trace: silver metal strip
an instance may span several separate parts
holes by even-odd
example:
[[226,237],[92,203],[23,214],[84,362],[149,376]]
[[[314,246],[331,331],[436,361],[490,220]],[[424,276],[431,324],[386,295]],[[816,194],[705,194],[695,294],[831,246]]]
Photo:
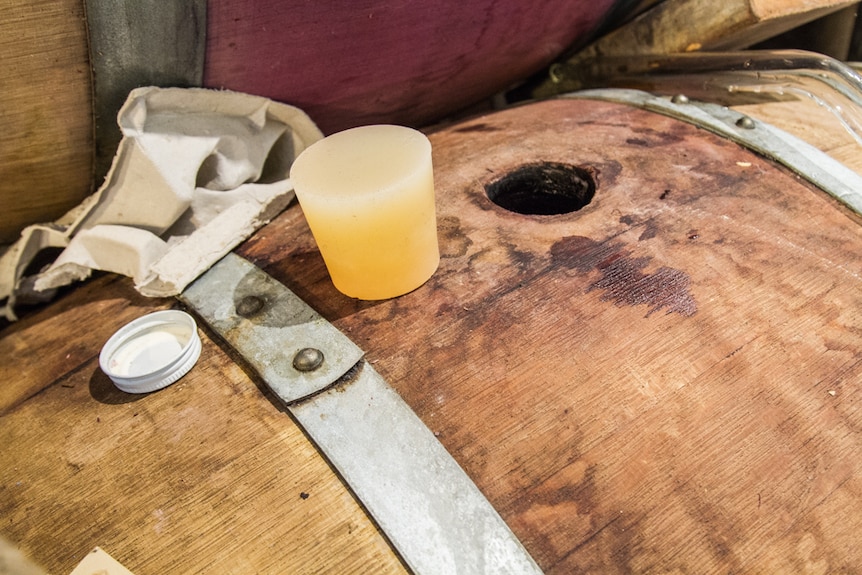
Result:
[[356,346],[285,287],[241,257],[230,253],[186,289],[180,298],[253,365],[348,484],[408,566],[416,575],[471,574],[538,575],[542,572],[484,495],[395,390],[364,359]]
[[288,408],[345,478],[358,497],[367,507],[412,571],[418,574],[538,574],[542,572],[491,505],[463,470],[403,400],[366,361],[355,378],[342,388],[338,386]]
[[638,90],[622,89],[600,89],[574,92],[560,96],[566,98],[603,100],[631,105],[662,114],[693,124],[713,132],[763,155],[783,165],[826,192],[858,214],[862,214],[862,176],[815,147],[767,123],[758,121],[724,106],[691,100],[684,97],[665,98]]

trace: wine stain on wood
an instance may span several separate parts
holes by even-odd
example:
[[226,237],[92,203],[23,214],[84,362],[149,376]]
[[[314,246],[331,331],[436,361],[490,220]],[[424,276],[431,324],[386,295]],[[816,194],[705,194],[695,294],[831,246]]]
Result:
[[626,140],[627,144],[636,146],[649,148],[681,143],[685,141],[685,137],[684,133],[687,128],[681,125],[675,125],[673,130],[657,130],[651,127],[643,126],[631,126],[629,131],[642,137],[633,137]]
[[697,312],[697,304],[689,290],[690,278],[684,271],[663,266],[650,273],[644,271],[652,261],[651,257],[634,257],[619,244],[611,242],[597,242],[589,238],[578,236],[570,236],[557,241],[550,249],[553,264],[587,273],[598,270],[602,276],[590,285],[587,291],[600,290],[604,292],[602,301],[611,301],[620,306],[648,305],[647,317],[660,310],[689,317]]
[[454,129],[451,131],[458,133],[492,132],[501,131],[498,127],[484,123],[480,123],[476,124],[469,124],[459,128]]
[[627,144],[636,146],[649,147],[650,143],[646,140],[641,138],[629,138],[625,140]]
[[441,258],[450,258],[463,257],[474,242],[463,232],[459,218],[452,216],[444,216],[438,219],[438,233]]
[[730,573],[739,573],[743,571],[740,559],[734,551],[742,546],[739,532],[732,523],[727,521],[721,505],[714,502],[710,496],[690,483],[686,482],[677,488],[676,493],[685,506],[687,513],[696,518],[704,528],[704,538],[709,550],[716,562],[727,566]]
[[657,236],[658,232],[658,227],[654,220],[650,219],[644,223],[644,229],[640,236],[639,235],[638,241],[643,241],[651,239]]
[[644,229],[638,238],[639,242],[655,238],[658,234],[659,228],[655,220],[651,218],[644,221],[640,221],[632,215],[624,215],[619,217],[619,221],[620,223],[630,227],[640,226],[642,225]]

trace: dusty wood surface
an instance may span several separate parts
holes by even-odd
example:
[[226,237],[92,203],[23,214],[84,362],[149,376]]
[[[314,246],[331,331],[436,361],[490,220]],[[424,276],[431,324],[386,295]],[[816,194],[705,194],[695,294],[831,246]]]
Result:
[[83,5],[80,0],[14,0],[4,3],[0,29],[0,51],[3,55],[3,64],[0,68],[0,160],[0,203],[4,207],[0,219],[0,244],[14,241],[25,225],[42,221],[52,221],[77,204],[90,192],[92,180],[92,115],[90,73]]
[[813,101],[806,99],[791,100],[733,106],[734,109],[775,126],[811,144],[858,173],[862,174],[862,147],[834,115]]
[[[862,228],[823,194],[759,157],[686,124],[635,109],[597,102],[562,100],[509,110],[433,133],[442,263],[428,284],[406,296],[383,302],[358,302],[337,294],[296,205],[243,245],[239,252],[272,273],[353,338],[480,486],[547,573],[747,572],[850,572],[862,562],[856,534],[860,531],[859,394],[862,309]],[[0,333],[3,381],[24,381],[0,391],[6,411],[0,426],[0,462],[1,534],[59,573],[97,543],[135,572],[397,572],[400,568],[350,497],[284,414],[205,333],[202,360],[182,382],[146,397],[118,393],[97,367],[98,348],[119,324],[168,302],[142,301],[124,281],[102,277]],[[522,216],[491,204],[482,186],[523,163],[550,161],[584,166],[599,182],[594,200],[579,212],[556,216]]]
[[[862,560],[855,538],[861,527],[859,410],[862,229],[821,193],[759,157],[684,123],[627,108],[593,102],[557,101],[488,116],[433,135],[443,262],[432,280],[411,294],[384,303],[358,303],[335,293],[296,209],[246,244],[242,252],[275,274],[354,338],[482,488],[547,573],[745,572],[754,573],[852,571]],[[483,185],[519,165],[536,161],[570,162],[595,171],[599,185],[594,201],[578,213],[558,216],[523,216],[498,209],[484,196]]]
[[170,305],[170,301],[147,300],[137,295],[125,279],[104,277],[83,286],[46,309],[0,332],[0,446],[0,535],[52,574],[67,574],[97,544],[136,574],[161,573],[279,573],[316,574],[405,573],[400,563],[347,490],[295,424],[204,331],[202,355],[195,369],[178,383],[155,394],[136,396],[119,392],[98,367],[98,353],[105,340],[121,325],[143,314]]

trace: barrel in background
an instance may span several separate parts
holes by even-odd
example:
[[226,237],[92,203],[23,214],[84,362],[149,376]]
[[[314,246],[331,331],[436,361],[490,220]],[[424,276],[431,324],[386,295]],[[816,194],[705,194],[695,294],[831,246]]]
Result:
[[207,57],[203,82],[209,87],[242,90],[292,104],[304,109],[326,133],[363,124],[386,122],[423,127],[497,92],[541,70],[565,50],[588,41],[618,0],[545,0],[529,3],[513,0],[460,3],[396,3],[368,0],[331,5],[296,2],[288,4],[271,0],[211,2],[208,7]]
[[114,119],[127,91],[141,85],[196,86],[230,89],[263,96],[304,108],[326,133],[366,123],[398,123],[420,128],[515,84],[544,67],[567,48],[587,42],[613,9],[630,4],[624,0],[545,0],[528,6],[517,0],[487,1],[448,5],[416,3],[397,5],[381,0],[328,4],[263,0],[238,0],[221,2],[166,0],[34,0],[13,0],[0,26],[0,40],[5,64],[0,71],[2,135],[0,139],[0,199],[5,209],[0,218],[0,244],[14,241],[24,225],[55,220],[99,185],[109,166],[120,135]]

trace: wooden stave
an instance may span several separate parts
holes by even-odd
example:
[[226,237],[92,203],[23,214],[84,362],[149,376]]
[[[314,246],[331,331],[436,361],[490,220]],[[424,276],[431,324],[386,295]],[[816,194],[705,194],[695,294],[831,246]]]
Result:
[[[838,328],[858,324],[859,296],[849,293],[857,280],[846,271],[858,267],[860,231],[828,197],[763,159],[679,122],[616,106],[562,100],[477,119],[434,134],[443,265],[435,278],[416,292],[389,302],[363,303],[342,297],[333,289],[296,205],[239,250],[284,282],[353,338],[477,481],[547,572],[644,572],[657,565],[773,572],[799,570],[809,561],[820,561],[834,571],[860,562],[854,544],[856,467],[847,456],[855,447],[852,380],[859,369],[853,350],[858,335]],[[563,299],[518,301],[520,297],[556,280],[571,288],[555,292],[576,300],[576,326],[596,328],[594,338],[608,342],[612,325],[626,326],[615,354],[596,355],[596,345],[559,327],[543,331],[543,337],[582,343],[565,348],[594,354],[578,368],[577,398],[564,392],[537,394],[538,410],[495,399],[486,386],[466,398],[440,397],[436,382],[454,374],[491,375],[500,389],[515,389],[506,372],[527,373],[524,358],[505,356],[520,320],[529,325],[531,311],[561,313]],[[690,289],[699,308],[693,316],[621,303],[595,284],[600,274],[596,268],[553,275],[548,249],[574,228],[598,233],[621,259],[653,258],[644,273],[676,265],[691,275]],[[482,186],[492,175],[524,162],[550,159],[590,166],[600,181],[595,203],[576,214],[541,218],[503,213],[482,197]],[[89,379],[91,392],[111,390],[95,363],[94,350],[118,316],[94,334],[64,344],[79,366],[49,387],[55,398]],[[556,467],[536,469],[541,454],[505,449],[489,437],[518,438],[506,425],[518,411],[542,440],[540,452],[569,453]],[[749,382],[772,353],[788,358],[788,350],[803,351],[823,344],[803,368],[777,365],[780,382]],[[689,354],[678,327],[697,320],[715,329],[701,358]],[[145,303],[115,281],[114,292],[90,292],[90,306],[133,302],[122,315],[131,319]],[[94,531],[129,546],[137,565],[160,565],[140,539],[118,539],[116,523]],[[425,351],[403,339],[435,303],[439,328],[425,331],[424,346],[449,352]],[[764,254],[789,245],[795,272],[814,262],[814,275],[801,283]],[[611,369],[618,358],[631,370],[638,370],[638,357],[664,376],[642,391],[633,376]],[[674,175],[645,180],[683,161],[700,166],[692,186],[669,185]],[[798,315],[815,345],[775,335]],[[32,413],[47,395],[35,395],[43,381],[24,393],[11,414]],[[800,292],[823,314],[812,319],[780,298]],[[77,313],[79,301],[42,314],[40,321],[56,326],[64,313]],[[487,403],[497,407],[491,416],[465,422],[464,409]],[[743,271],[739,287],[723,280],[721,262],[731,261]],[[753,294],[751,317],[730,305],[743,291]],[[715,284],[722,313],[710,312],[703,293]],[[700,271],[677,265],[687,251],[714,255],[696,258]],[[629,384],[627,390],[598,378],[599,365]],[[664,343],[690,363],[673,371],[673,354],[662,355]],[[741,235],[722,236],[718,225],[689,227],[690,222],[722,223]],[[670,543],[655,536],[678,526],[685,528]],[[24,548],[45,553],[30,531]],[[582,421],[575,398],[594,408]],[[170,407],[167,395],[155,394],[139,405],[152,401]],[[529,131],[552,133],[554,145],[530,135]],[[93,401],[79,388],[75,394],[81,407]],[[649,424],[657,432],[644,438],[637,423]],[[472,325],[472,343],[454,333]],[[727,453],[714,454],[717,438],[726,440]],[[675,386],[672,374],[688,376],[687,386]],[[732,367],[723,379],[712,376],[723,364]],[[555,348],[535,344],[546,361]],[[45,354],[50,364],[65,365],[58,354]],[[557,248],[561,263],[577,253]],[[420,383],[409,377],[412,368],[427,376]],[[806,387],[800,372],[821,380]],[[547,424],[537,423],[534,413],[552,416]],[[15,344],[17,327],[0,344]],[[778,221],[780,230],[768,235],[766,225]],[[577,431],[554,428],[557,418]],[[28,327],[38,341],[38,321]],[[687,468],[679,451],[696,463]],[[187,384],[202,387],[206,375]],[[482,215],[483,225],[464,221]],[[672,513],[656,513],[664,502]],[[647,335],[634,329],[650,324]],[[753,193],[766,185],[765,197]]]
[[112,333],[133,319],[154,311],[178,306],[176,301],[141,297],[123,277],[102,275],[0,332],[1,375],[13,384],[0,391],[0,514],[0,536],[49,573],[69,573],[94,546],[100,546],[134,573],[218,573],[285,572],[301,574],[362,574],[370,572],[403,575],[408,572],[348,489],[274,397],[245,370],[242,361],[204,329],[200,331],[204,350],[194,370],[161,393],[134,396],[118,391],[98,366],[98,351]]
[[[432,124],[507,88],[544,68],[565,50],[583,46],[605,22],[605,16],[617,8],[630,6],[628,1],[547,0],[527,6],[517,0],[450,5],[444,9],[434,4],[393,4],[376,0],[351,1],[349,10],[336,7],[324,13],[314,4],[285,7],[279,3],[260,0],[250,7],[248,2],[222,2],[209,5],[207,48],[204,85],[250,92],[298,106],[307,112],[326,134],[363,124],[394,123],[420,127]],[[282,54],[281,59],[267,58],[267,54]],[[296,53],[297,65],[289,58]]]
[[85,17],[81,0],[16,0],[5,6],[6,13],[0,27],[0,43],[4,56],[4,65],[0,77],[0,92],[4,98],[0,113],[3,129],[0,139],[0,173],[3,177],[0,194],[4,212],[0,219],[0,244],[12,242],[26,225],[42,221],[52,221],[77,204],[91,192],[94,147],[91,83]]
[[[361,303],[342,297],[331,287],[313,244],[291,230],[303,226],[300,215],[271,231],[292,246],[287,253],[269,253],[265,241],[246,243],[242,253],[259,262],[352,337],[469,472],[547,573],[649,571],[649,566],[764,572],[797,571],[806,560],[797,546],[817,547],[817,559],[834,571],[860,563],[849,539],[862,520],[854,511],[858,472],[847,456],[860,446],[851,406],[855,392],[847,383],[858,379],[859,275],[862,230],[841,205],[798,177],[737,146],[679,122],[632,109],[584,102],[546,102],[470,121],[431,135],[437,166],[445,166],[437,181],[443,262],[437,275],[415,293],[384,303]],[[569,161],[595,169],[600,183],[594,205],[569,216],[529,217],[501,212],[483,196],[482,185],[513,166],[540,160]],[[636,304],[596,269],[553,271],[584,256],[630,259],[623,271],[645,283],[663,270],[688,272],[690,291]],[[553,359],[554,347],[541,341],[553,337],[582,359],[546,368],[558,391],[533,391],[530,363]],[[673,161],[698,165],[689,190],[673,182]],[[602,248],[588,243],[559,245],[572,229],[588,230]],[[698,250],[697,273],[673,265],[687,250]],[[469,392],[438,384],[472,378],[478,388]],[[576,320],[535,321],[528,319],[535,310]],[[512,431],[520,416],[528,418],[532,438]],[[684,343],[686,334],[707,344],[701,356]],[[627,390],[604,380],[601,369],[629,384]],[[534,448],[517,450],[490,439],[498,437]],[[559,465],[539,464],[543,451],[553,453]],[[516,352],[530,344],[537,358],[518,357]],[[686,469],[676,451],[696,462],[698,470]],[[657,431],[655,438],[643,437],[638,421]],[[480,382],[489,380],[502,390],[502,400]],[[601,190],[620,196],[616,205],[601,199]],[[796,322],[808,339],[781,327]],[[577,400],[558,389],[567,383],[577,390]],[[537,298],[537,285],[551,291],[555,298]],[[698,332],[680,331],[687,321],[701,324]],[[589,405],[585,421],[576,418],[580,403]],[[535,404],[507,400],[537,394]],[[767,368],[776,385],[756,378]],[[609,329],[615,325],[633,333],[616,336]],[[666,216],[671,228],[649,224]],[[688,294],[699,308],[689,317]],[[717,263],[738,266],[736,276]],[[614,347],[602,355],[596,341]],[[692,446],[676,440],[687,431]],[[634,331],[635,326],[653,324],[648,332]],[[637,360],[650,364],[653,380]],[[661,517],[661,501],[673,512]],[[536,412],[557,423],[535,420]],[[576,335],[589,327],[596,335]],[[608,495],[629,490],[631,497]]]

